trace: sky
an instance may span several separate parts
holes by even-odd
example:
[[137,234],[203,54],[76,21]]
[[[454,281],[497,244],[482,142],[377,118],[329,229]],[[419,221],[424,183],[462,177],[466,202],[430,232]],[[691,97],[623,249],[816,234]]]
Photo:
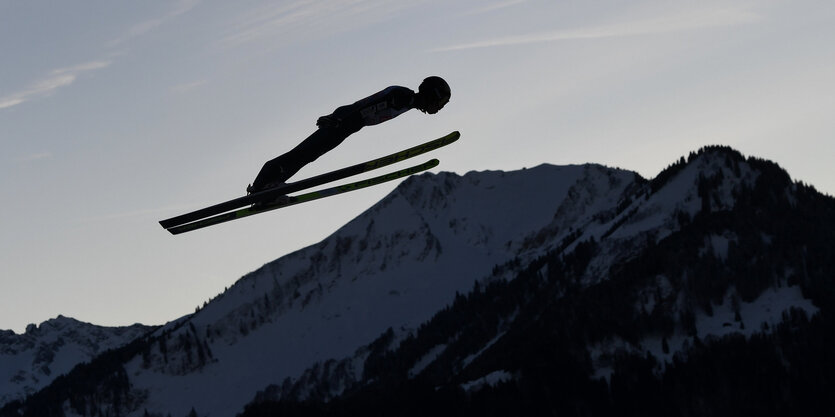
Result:
[[676,160],[706,145],[729,145],[746,155],[774,160],[793,176],[827,194],[835,195],[835,116],[835,3],[812,1],[670,1],[420,0],[239,1],[201,0],[116,2],[103,0],[64,2],[0,0],[0,328],[17,332],[60,314],[100,325],[161,324],[191,312],[248,272],[295,250],[319,242],[393,190],[395,183],[281,210],[173,237],[157,221],[242,195],[264,162],[290,149],[315,130],[316,118],[394,84],[416,89],[423,77],[439,74],[452,86],[452,101],[436,116],[410,111],[384,124],[365,128],[293,177],[302,178],[388,154],[459,129],[461,140],[428,156],[441,159],[438,171],[515,170],[547,163],[560,165],[594,163],[632,170],[650,179]]

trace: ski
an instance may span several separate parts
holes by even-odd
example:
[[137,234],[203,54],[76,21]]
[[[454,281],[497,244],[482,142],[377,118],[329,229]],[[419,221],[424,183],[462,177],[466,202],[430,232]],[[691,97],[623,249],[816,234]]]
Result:
[[300,191],[384,167],[431,151],[454,142],[461,136],[458,130],[442,137],[396,153],[344,168],[274,188],[251,194],[181,215],[160,221],[161,226],[167,229],[240,208],[259,201],[270,200],[282,195]]
[[412,175],[435,167],[439,164],[439,160],[433,159],[425,163],[415,166],[372,178],[294,196],[287,196],[286,200],[276,203],[252,206],[206,218],[190,223],[184,224],[166,229],[175,235],[238,219],[302,203],[308,202],[357,190],[366,188]]

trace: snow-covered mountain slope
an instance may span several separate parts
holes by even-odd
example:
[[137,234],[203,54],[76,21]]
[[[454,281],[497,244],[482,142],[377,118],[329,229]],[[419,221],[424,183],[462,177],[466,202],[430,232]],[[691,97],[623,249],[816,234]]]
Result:
[[33,324],[28,326],[25,333],[18,335],[11,331],[0,331],[0,405],[13,400],[20,399],[44,387],[57,377],[67,372],[76,365],[90,360],[106,350],[117,348],[152,330],[153,328],[137,324],[127,327],[100,327],[62,316],[46,321],[37,326]]
[[[456,292],[467,292],[475,282],[490,275],[494,266],[508,262],[521,251],[527,238],[554,222],[554,216],[561,210],[581,219],[590,208],[611,210],[616,198],[636,177],[631,173],[592,165],[561,167],[545,165],[516,172],[473,172],[463,176],[448,173],[418,176],[405,182],[383,200],[319,244],[290,254],[248,275],[188,320],[189,324],[168,335],[167,363],[158,348],[152,349],[150,361],[134,360],[127,369],[136,390],[147,392],[147,409],[184,414],[193,406],[198,410],[213,410],[211,415],[228,415],[240,411],[258,389],[297,376],[316,362],[349,356],[390,327],[401,333],[411,331],[453,300]],[[212,357],[204,362],[183,358],[181,339],[204,345]],[[566,205],[572,194],[581,194],[583,198]],[[223,396],[206,396],[204,392],[224,392]]]
[[[820,400],[806,398],[809,388],[829,390],[833,381],[814,377],[832,368],[829,344],[835,296],[832,279],[835,274],[835,202],[804,185],[791,182],[787,174],[769,162],[745,157],[727,148],[711,147],[675,164],[651,181],[626,185],[626,192],[590,211],[565,209],[585,200],[608,175],[594,175],[564,200],[552,223],[524,241],[521,260],[493,272],[507,280],[489,280],[436,315],[406,339],[387,334],[349,358],[317,364],[298,378],[269,386],[257,396],[244,415],[305,415],[306,411],[328,410],[316,402],[337,401],[329,410],[360,409],[372,404],[390,414],[432,414],[436,409],[494,410],[506,407],[523,414],[609,415],[629,409],[640,415],[684,413],[692,404],[702,404],[693,410],[727,412],[726,398],[746,397],[744,401],[733,401],[736,415],[767,406],[774,398],[765,387],[781,386],[779,406],[795,409],[799,405],[819,411]],[[716,392],[686,389],[682,399],[681,387],[721,385],[730,379],[735,383]],[[312,406],[283,407],[279,401],[313,400]]]
[[[572,352],[586,352],[576,363],[605,378],[617,375],[612,359],[623,352],[655,352],[664,360],[686,351],[701,337],[740,333],[749,337],[764,325],[774,328],[792,306],[813,315],[820,307],[808,299],[808,288],[798,286],[798,253],[783,250],[792,234],[756,216],[794,210],[793,218],[803,217],[804,204],[818,204],[805,188],[792,184],[783,171],[759,160],[745,159],[733,150],[711,147],[680,161],[648,182],[635,173],[596,165],[538,167],[512,172],[486,172],[426,174],[409,178],[384,199],[320,243],[278,259],[249,274],[196,313],[169,323],[144,341],[91,365],[91,370],[118,378],[93,384],[83,375],[88,391],[73,390],[60,405],[68,415],[119,410],[121,415],[187,415],[193,408],[201,417],[234,415],[257,396],[263,401],[311,398],[322,400],[393,377],[466,387],[467,392],[519,379],[519,364],[528,360],[539,334],[554,331],[580,335]],[[752,273],[749,260],[771,253],[757,265],[774,269]],[[817,242],[806,242],[810,254]]]

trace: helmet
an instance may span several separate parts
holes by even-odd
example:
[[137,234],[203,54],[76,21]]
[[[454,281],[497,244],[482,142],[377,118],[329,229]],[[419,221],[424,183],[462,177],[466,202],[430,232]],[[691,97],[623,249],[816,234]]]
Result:
[[440,77],[436,76],[431,76],[424,79],[420,85],[417,93],[423,98],[423,109],[420,109],[430,114],[434,114],[446,105],[445,104],[449,102],[451,95],[451,90],[447,82]]

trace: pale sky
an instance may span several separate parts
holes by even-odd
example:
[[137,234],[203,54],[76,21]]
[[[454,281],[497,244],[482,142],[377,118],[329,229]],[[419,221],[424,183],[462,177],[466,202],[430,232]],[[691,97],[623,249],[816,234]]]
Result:
[[539,165],[597,163],[636,171],[649,179],[680,157],[709,144],[728,145],[748,155],[774,160],[797,179],[835,195],[835,46],[835,3],[816,1],[641,1],[433,0],[233,1],[206,0],[118,2],[108,1],[61,2],[0,0],[0,328],[22,332],[28,323],[38,323],[61,314],[100,325],[161,324],[191,312],[246,273],[285,254],[321,240],[390,192],[396,183],[282,210],[174,237],[157,225],[158,220],[242,195],[264,162],[293,147],[315,129],[315,118],[394,84],[415,89],[428,74],[446,77],[452,88],[452,101],[434,117],[414,110],[382,125],[362,129],[334,151],[302,170],[294,180],[381,156],[455,130],[462,132],[462,140],[431,155],[442,160],[437,171],[512,170]]

